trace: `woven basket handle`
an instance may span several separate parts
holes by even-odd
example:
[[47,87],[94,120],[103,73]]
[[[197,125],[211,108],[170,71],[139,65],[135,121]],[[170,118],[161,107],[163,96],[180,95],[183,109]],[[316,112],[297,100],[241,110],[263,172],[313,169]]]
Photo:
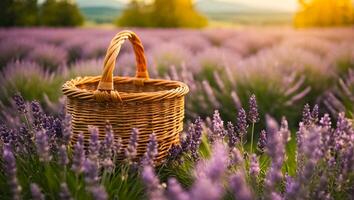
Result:
[[125,30],[120,32],[112,39],[110,44],[107,50],[106,55],[104,61],[104,67],[101,79],[98,85],[98,90],[114,90],[113,77],[113,72],[115,67],[116,59],[119,53],[121,47],[125,40],[129,39],[133,46],[134,51],[137,65],[136,76],[138,78],[148,79],[149,75],[147,69],[146,59],[144,53],[144,49],[140,39],[134,32]]

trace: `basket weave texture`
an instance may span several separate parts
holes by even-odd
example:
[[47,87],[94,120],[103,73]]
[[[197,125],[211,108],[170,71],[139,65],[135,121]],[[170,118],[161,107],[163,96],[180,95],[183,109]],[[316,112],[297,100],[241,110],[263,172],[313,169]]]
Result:
[[[85,145],[90,137],[87,126],[92,125],[99,128],[100,139],[105,138],[105,125],[108,120],[112,126],[115,140],[122,139],[123,149],[127,146],[133,127],[139,130],[138,138],[137,157],[140,158],[145,153],[150,134],[155,133],[158,144],[158,155],[155,161],[159,162],[166,158],[169,150],[173,144],[179,143],[179,133],[183,130],[184,107],[184,97],[189,91],[188,86],[182,82],[176,81],[157,79],[150,79],[148,74],[144,49],[140,39],[136,34],[130,31],[121,31],[112,40],[107,50],[105,58],[102,76],[94,76],[78,77],[67,82],[63,85],[62,90],[67,99],[66,106],[68,113],[72,115],[72,127],[73,133],[72,142],[76,141],[80,133],[84,134]],[[137,63],[136,77],[127,77],[113,76],[116,60],[122,45],[127,38],[132,43]],[[119,157],[123,160],[123,154]]]

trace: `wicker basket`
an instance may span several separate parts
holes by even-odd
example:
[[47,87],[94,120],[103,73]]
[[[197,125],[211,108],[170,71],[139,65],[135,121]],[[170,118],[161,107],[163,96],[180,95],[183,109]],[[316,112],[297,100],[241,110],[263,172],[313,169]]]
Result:
[[[107,120],[111,123],[114,133],[115,139],[121,137],[124,149],[127,145],[133,128],[139,128],[137,156],[139,158],[145,153],[150,134],[154,132],[156,135],[159,153],[156,160],[161,161],[166,157],[171,146],[179,142],[179,133],[183,130],[184,107],[184,97],[189,91],[188,86],[182,82],[157,79],[149,79],[144,52],[144,49],[140,40],[136,34],[130,31],[121,31],[112,40],[108,48],[104,61],[104,66],[102,76],[96,76],[78,77],[67,82],[63,85],[62,90],[67,99],[67,110],[72,116],[73,141],[77,141],[77,136],[81,131],[84,135],[85,143],[89,140],[88,125],[98,126],[101,140],[105,135],[104,128]],[[137,66],[136,77],[125,77],[113,76],[116,59],[119,53],[121,46],[127,38],[132,43],[135,54]]]

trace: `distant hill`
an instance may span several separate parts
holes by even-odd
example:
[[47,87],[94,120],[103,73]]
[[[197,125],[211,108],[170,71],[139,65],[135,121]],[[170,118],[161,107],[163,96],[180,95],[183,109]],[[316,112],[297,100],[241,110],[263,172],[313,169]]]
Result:
[[76,2],[79,6],[80,7],[84,7],[82,8],[89,7],[99,7],[114,8],[121,9],[125,7],[127,5],[117,0],[76,0]]
[[239,12],[243,12],[253,10],[257,9],[256,8],[238,3],[228,2],[224,1],[210,0],[201,0],[203,1],[198,1],[195,6],[200,11],[204,13],[224,13]]
[[123,8],[106,7],[102,7],[98,6],[96,7],[80,7],[80,9],[83,15],[85,16],[86,20],[91,21],[98,23],[110,23],[112,22],[122,13],[123,9]]
[[[231,1],[209,0],[201,0],[196,3],[196,8],[211,20],[218,21],[222,21],[231,23],[246,24],[285,24],[291,22],[292,14],[287,12],[266,8],[253,7],[245,4],[230,2]],[[98,23],[109,23],[114,21],[122,12],[127,5],[115,0],[102,0],[98,1],[94,0],[77,0],[80,9],[87,20],[92,21]]]

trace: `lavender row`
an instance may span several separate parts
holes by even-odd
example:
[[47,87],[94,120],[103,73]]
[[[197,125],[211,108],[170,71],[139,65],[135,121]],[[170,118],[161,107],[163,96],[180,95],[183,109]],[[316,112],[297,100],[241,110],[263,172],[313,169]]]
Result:
[[[219,112],[215,111],[212,117],[204,120],[198,117],[181,135],[181,144],[172,147],[168,160],[161,165],[154,162],[158,145],[156,137],[152,132],[146,148],[145,156],[138,162],[135,158],[139,132],[133,128],[129,144],[124,148],[119,139],[114,140],[112,129],[108,122],[105,129],[105,138],[101,141],[98,136],[99,132],[96,127],[89,126],[90,137],[88,147],[84,148],[84,137],[80,133],[76,143],[70,146],[71,135],[70,116],[60,112],[56,118],[43,112],[38,102],[27,103],[19,94],[13,98],[22,123],[14,123],[12,128],[3,123],[0,128],[0,145],[3,150],[1,162],[0,184],[4,186],[0,188],[0,192],[4,199],[19,199],[23,198],[44,199],[75,199],[79,198],[106,199],[110,198],[133,199],[207,199],[213,200],[226,198],[245,199],[353,199],[354,169],[354,131],[352,122],[342,113],[338,114],[335,127],[328,114],[320,116],[317,104],[312,109],[308,104],[304,107],[301,120],[296,131],[289,130],[288,122],[284,116],[280,124],[271,116],[260,116],[256,96],[250,95],[248,107],[240,107],[233,123],[223,121]],[[245,144],[248,137],[255,134],[254,125],[264,120],[266,125],[260,134],[260,139],[252,139],[250,145]],[[123,162],[116,159],[122,155],[126,158]],[[30,176],[25,175],[30,172]]]

